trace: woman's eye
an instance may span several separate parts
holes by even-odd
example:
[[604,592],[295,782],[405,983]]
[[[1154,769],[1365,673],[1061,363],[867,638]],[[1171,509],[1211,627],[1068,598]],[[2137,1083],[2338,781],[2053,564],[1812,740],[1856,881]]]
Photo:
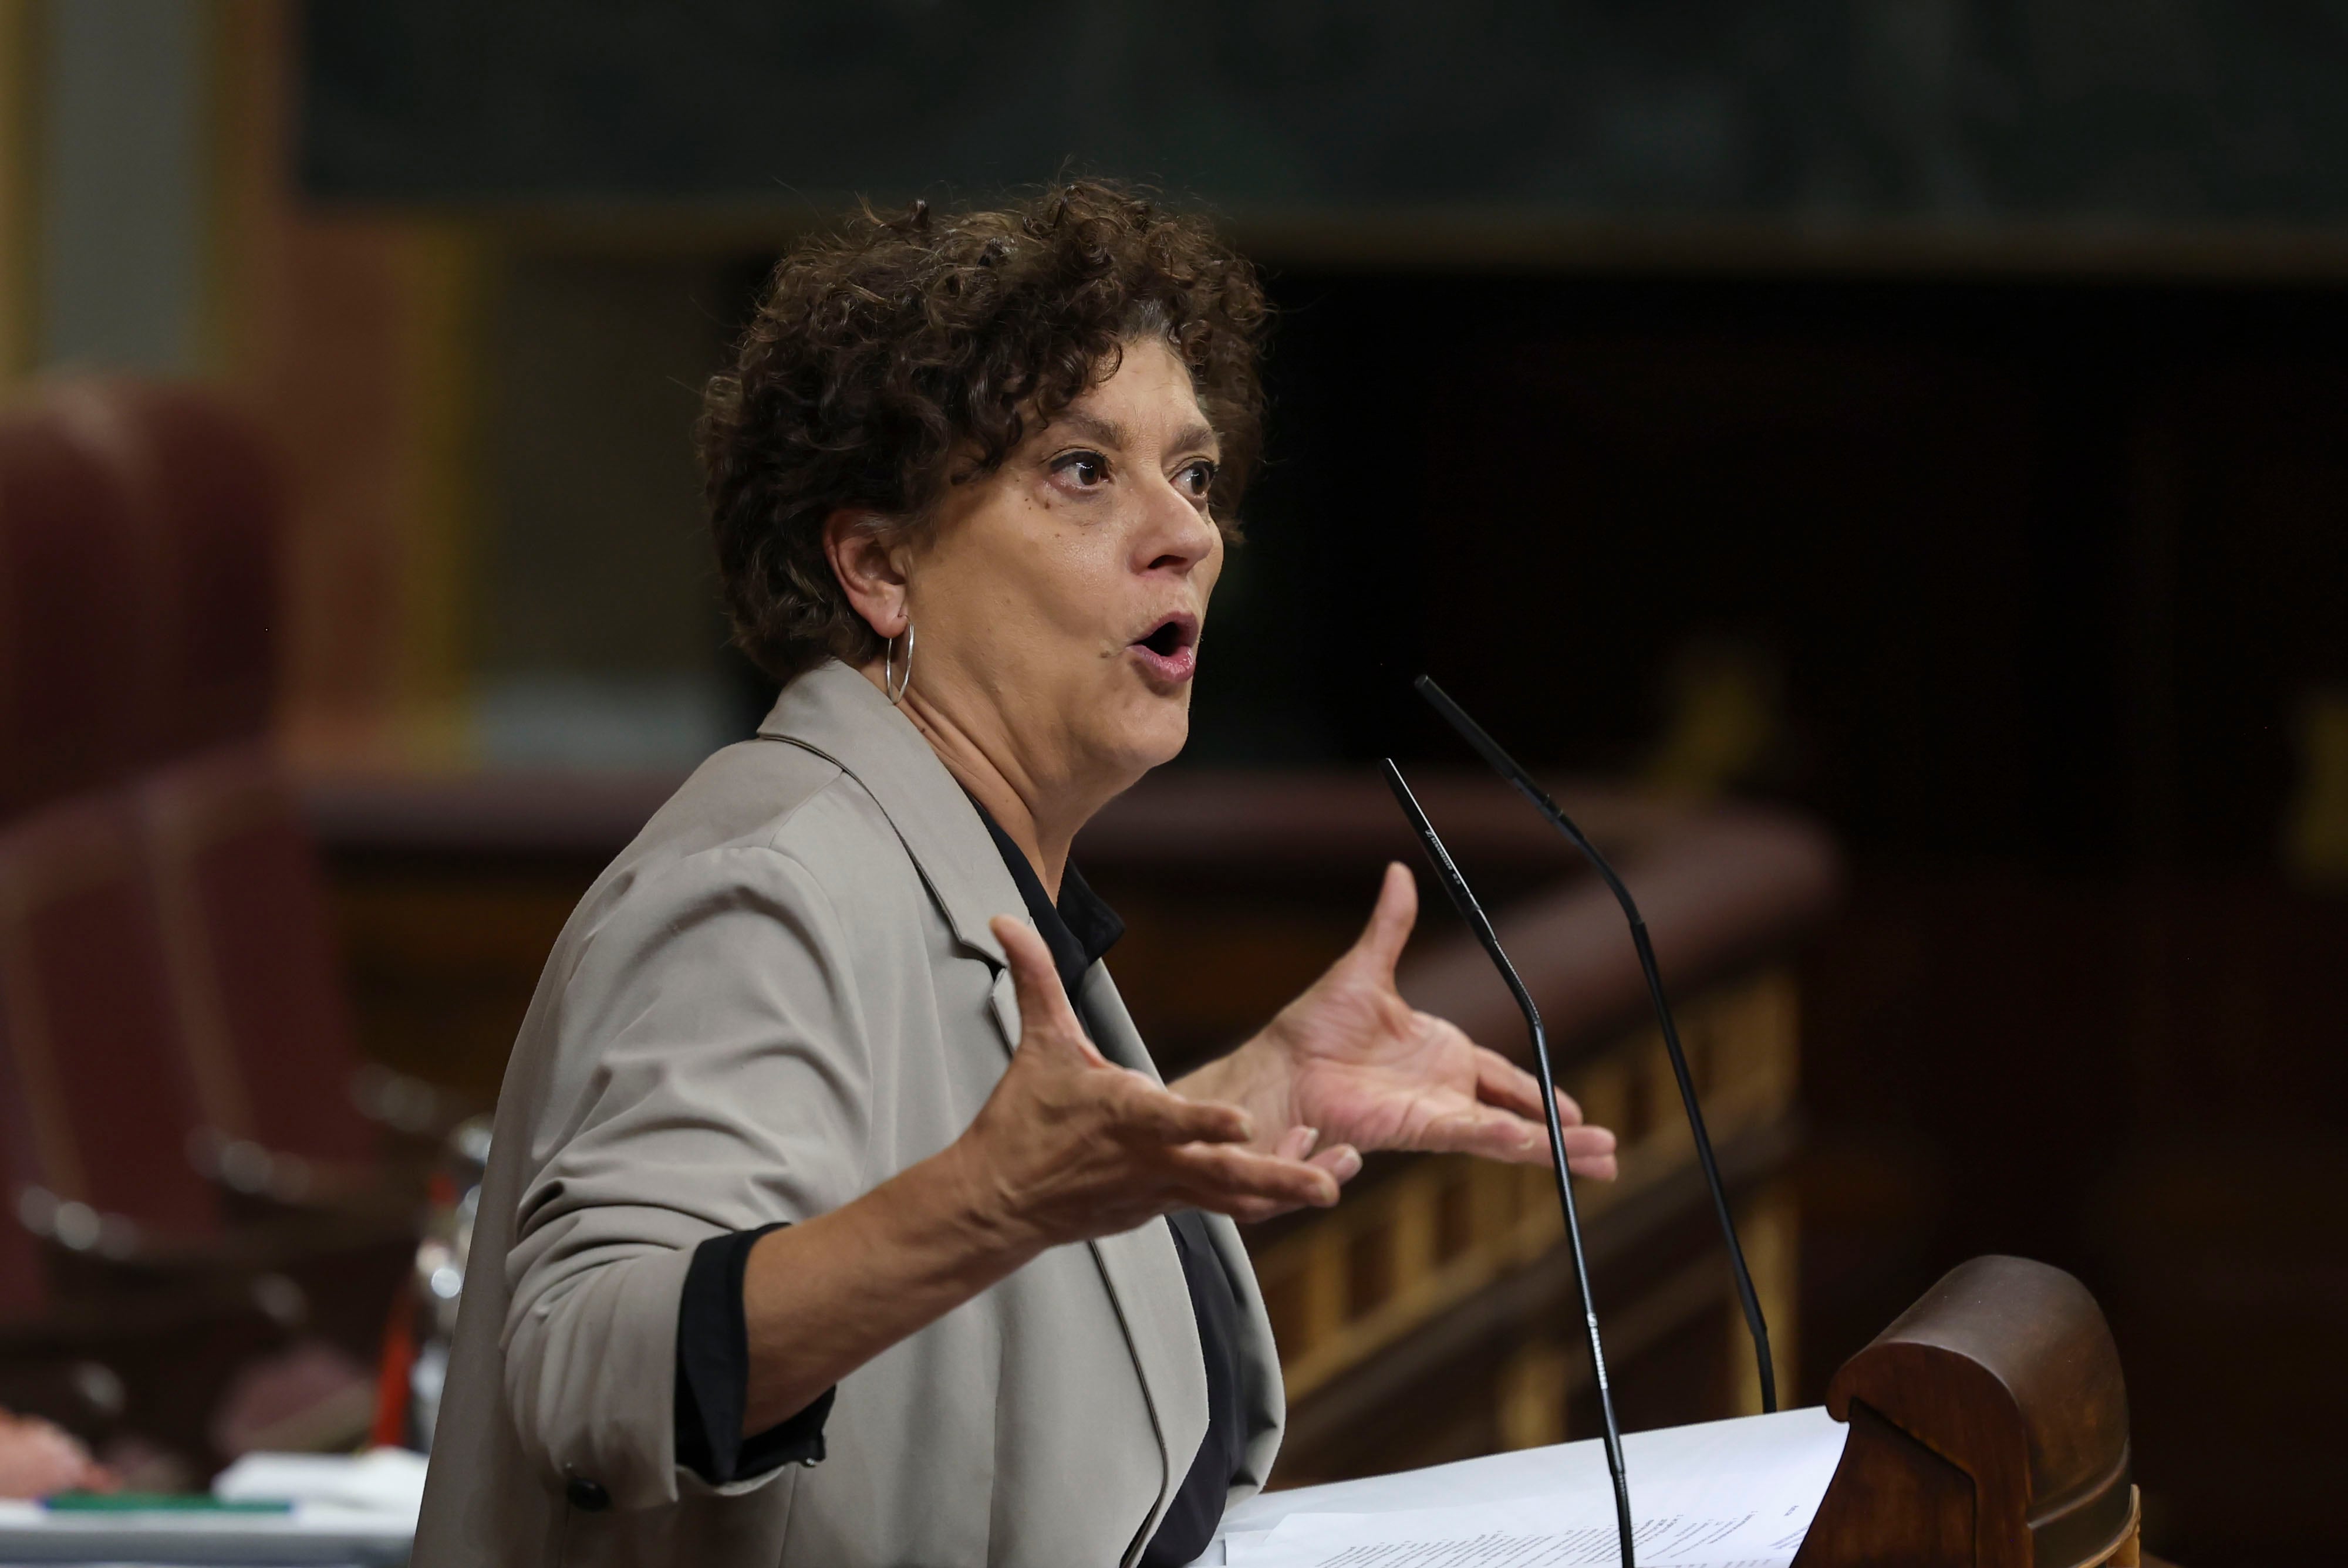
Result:
[[1184,466],[1179,475],[1180,483],[1187,493],[1195,497],[1203,498],[1210,492],[1217,470],[1216,463],[1208,459],[1199,459]]
[[1094,487],[1106,482],[1107,468],[1107,459],[1099,453],[1085,451],[1067,454],[1056,460],[1052,466],[1055,473],[1069,476],[1079,487]]

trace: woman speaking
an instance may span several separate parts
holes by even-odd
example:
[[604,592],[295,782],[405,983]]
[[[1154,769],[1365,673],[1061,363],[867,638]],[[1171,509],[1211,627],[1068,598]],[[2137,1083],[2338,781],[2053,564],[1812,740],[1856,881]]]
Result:
[[[1458,1150],[1524,1163],[1548,1158],[1535,1080],[1397,996],[1392,973],[1416,912],[1409,873],[1393,865],[1359,942],[1250,1041],[1179,1081],[1162,1084],[1101,960],[1122,927],[1068,863],[1072,840],[1098,808],[1182,748],[1201,630],[1262,415],[1255,362],[1267,309],[1251,270],[1200,226],[1111,186],[1077,182],[1007,211],[863,219],[782,261],[731,370],[710,384],[702,439],[718,563],[738,642],[783,688],[758,734],[706,762],[588,892],[551,953],[506,1077],[416,1553],[418,1564],[1176,1564],[1201,1552],[1227,1504],[1264,1482],[1284,1410],[1270,1325],[1234,1224],[1335,1201],[1366,1149]],[[1610,1176],[1614,1139],[1561,1102],[1576,1171]]]

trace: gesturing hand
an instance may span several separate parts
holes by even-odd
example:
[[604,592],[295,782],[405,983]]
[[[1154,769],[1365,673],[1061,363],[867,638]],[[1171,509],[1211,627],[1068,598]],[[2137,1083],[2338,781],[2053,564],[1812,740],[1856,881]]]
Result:
[[[1395,989],[1395,968],[1417,914],[1416,886],[1406,867],[1390,864],[1369,923],[1355,945],[1239,1053],[1183,1081],[1183,1090],[1243,1104],[1271,1128],[1302,1126],[1361,1148],[1462,1152],[1518,1163],[1545,1163],[1550,1157],[1539,1084],[1533,1076],[1473,1041],[1449,1021],[1413,1009]],[[1607,1180],[1615,1174],[1615,1136],[1604,1128],[1582,1125],[1580,1106],[1560,1091],[1557,1099],[1570,1166],[1578,1174]]]
[[1015,919],[998,916],[991,927],[1008,957],[1020,1008],[1023,1032],[1010,1066],[958,1144],[980,1214],[1041,1247],[1119,1233],[1174,1210],[1195,1206],[1252,1221],[1304,1205],[1328,1206],[1360,1163],[1350,1150],[1330,1149],[1308,1163],[1301,1138],[1277,1140],[1274,1153],[1251,1150],[1253,1119],[1241,1108],[1185,1098],[1106,1060],[1082,1033],[1041,938]]

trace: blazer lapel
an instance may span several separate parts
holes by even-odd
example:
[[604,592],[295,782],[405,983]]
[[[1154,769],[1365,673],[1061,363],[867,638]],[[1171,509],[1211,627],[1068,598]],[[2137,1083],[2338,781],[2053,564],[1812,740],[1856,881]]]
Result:
[[994,971],[991,1008],[1007,1051],[1018,1040],[1017,1011],[1005,954],[987,927],[994,915],[1007,914],[1025,919],[1024,903],[972,802],[913,724],[858,671],[831,660],[788,682],[758,732],[760,737],[794,743],[835,762],[873,796],[897,833],[960,944],[988,962]]
[[[1277,1351],[1261,1290],[1237,1225],[1224,1214],[1208,1214],[1206,1223],[1240,1307],[1238,1354],[1258,1375],[1245,1379],[1252,1403],[1236,1415],[1246,1424],[1245,1472],[1234,1483],[1254,1491],[1267,1479],[1285,1428],[1285,1399]],[[1085,1020],[1097,1046],[1112,1061],[1162,1081],[1104,964],[1095,963],[1083,987]],[[1205,1434],[1208,1419],[1201,1381],[1198,1407],[1161,1417],[1161,1425],[1186,1435],[1195,1413],[1197,1437],[1178,1436],[1169,1444],[1175,1454],[1193,1453]],[[1143,1235],[1162,1243],[1164,1226],[1147,1226],[1117,1240]],[[1143,1288],[1159,1293],[1150,1299],[1165,1302],[1164,1286],[1152,1275]],[[1176,1338],[1170,1328],[1148,1341],[1173,1349]],[[1159,1379],[1187,1389],[1173,1367]],[[1178,1278],[1181,1265],[1168,1245],[1163,1249]],[[1128,1266],[1121,1257],[1103,1264],[1105,1274]],[[1187,1309],[1183,1314],[1194,1344],[1197,1320]],[[1137,1271],[1155,1261],[1131,1260]],[[1195,1365],[1200,1354],[1194,1348],[1188,1353]],[[1187,1280],[1180,1301],[1188,1308]]]
[[1075,1005],[1096,1047],[1112,1062],[1142,1073],[1159,1084],[1164,1081],[1126,1008],[1104,962],[1096,961],[1085,973]]
[[[764,738],[796,744],[831,760],[857,780],[886,814],[960,943],[994,967],[991,1008],[1006,1054],[1019,1039],[1018,1011],[1006,955],[987,927],[992,916],[1007,913],[1025,919],[1024,903],[975,808],[916,728],[860,673],[834,660],[787,683],[758,733]],[[1154,1422],[1164,1467],[1159,1494],[1136,1545],[1152,1533],[1206,1431],[1207,1412],[1201,1354],[1186,1282],[1166,1226],[1153,1224],[1088,1244],[1120,1324]],[[1096,1044],[1109,1060],[1161,1081],[1103,964],[1094,964],[1074,1001]]]
[[[1159,1500],[1138,1542],[1146,1542],[1180,1484],[1208,1430],[1209,1418],[1201,1348],[1186,1278],[1167,1225],[1152,1223],[1091,1243],[1106,1285],[1118,1310],[1157,1429],[1166,1464]],[[1109,1061],[1162,1081],[1104,964],[1096,961],[1085,977],[1077,1001],[1079,1014],[1096,1045]]]

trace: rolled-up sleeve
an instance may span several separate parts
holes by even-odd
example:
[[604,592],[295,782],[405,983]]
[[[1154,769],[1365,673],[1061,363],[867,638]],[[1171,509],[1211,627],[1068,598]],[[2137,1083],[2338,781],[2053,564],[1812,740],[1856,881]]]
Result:
[[[690,856],[618,894],[578,947],[570,975],[538,1004],[559,1009],[553,1073],[530,1129],[532,1177],[522,1191],[507,1270],[511,1296],[503,1328],[507,1401],[521,1446],[557,1487],[589,1488],[618,1507],[655,1506],[711,1486],[677,1462],[674,1409],[680,1300],[697,1245],[715,1235],[803,1220],[845,1204],[867,1188],[871,1055],[838,911],[804,866],[773,848],[731,846]],[[714,1491],[748,1491],[773,1479],[771,1470]]]

